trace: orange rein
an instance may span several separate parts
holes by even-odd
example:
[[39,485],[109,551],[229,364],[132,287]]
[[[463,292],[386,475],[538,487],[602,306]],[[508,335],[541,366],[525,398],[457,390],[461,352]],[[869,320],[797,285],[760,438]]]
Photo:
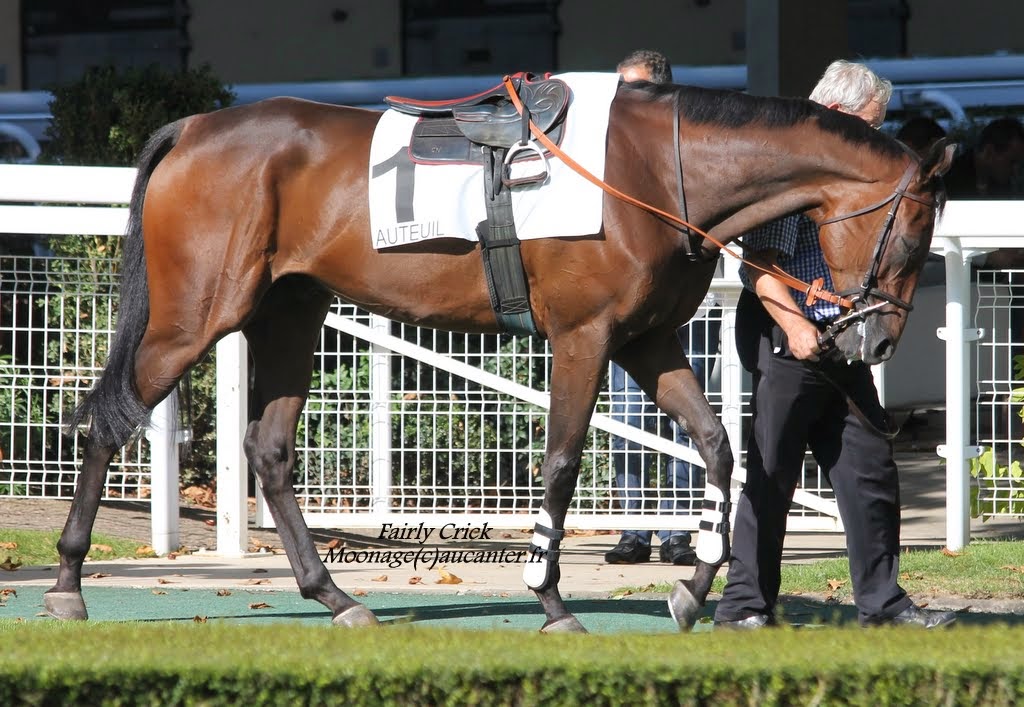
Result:
[[[530,120],[529,127],[535,139],[577,173],[612,196],[675,223],[700,235],[734,258],[781,281],[791,288],[805,294],[807,307],[820,299],[848,309],[853,309],[855,303],[848,299],[824,289],[824,280],[820,277],[811,283],[807,283],[787,273],[776,265],[770,270],[749,261],[734,252],[727,246],[694,225],[674,215],[639,200],[614,188],[595,176],[567,155]],[[524,108],[510,77],[506,75],[503,79],[503,83],[517,112],[522,116]]]

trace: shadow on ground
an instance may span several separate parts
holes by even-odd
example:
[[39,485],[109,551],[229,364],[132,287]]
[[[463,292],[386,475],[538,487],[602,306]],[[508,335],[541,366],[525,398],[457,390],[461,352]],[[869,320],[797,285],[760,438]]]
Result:
[[[199,620],[249,624],[281,622],[294,622],[327,625],[330,614],[316,602],[304,600],[295,591],[232,590],[227,594],[215,590],[96,587],[85,589],[84,594],[92,621],[164,621],[187,622]],[[540,605],[533,598],[446,594],[432,595],[375,592],[359,597],[385,625],[409,624],[470,629],[538,630],[545,620]],[[591,633],[675,633],[677,629],[662,596],[649,598],[569,599],[566,603]],[[800,627],[832,627],[856,624],[857,616],[854,607],[799,597],[787,597],[783,603],[784,621]],[[44,587],[21,587],[0,610],[0,620],[52,621],[41,615]],[[959,624],[993,624],[1024,625],[1024,614],[962,612],[958,618]],[[715,602],[709,601],[695,631],[710,631]]]

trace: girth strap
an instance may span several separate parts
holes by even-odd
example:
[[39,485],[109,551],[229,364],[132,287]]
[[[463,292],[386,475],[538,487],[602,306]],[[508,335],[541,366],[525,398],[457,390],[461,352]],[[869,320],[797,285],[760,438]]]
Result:
[[487,221],[479,223],[476,229],[481,245],[481,251],[491,304],[502,331],[520,335],[534,336],[538,334],[531,312],[528,287],[520,251],[520,242],[516,234],[510,189],[504,188],[501,181],[505,149],[495,148],[488,151],[483,170],[484,176],[484,195],[487,217]]

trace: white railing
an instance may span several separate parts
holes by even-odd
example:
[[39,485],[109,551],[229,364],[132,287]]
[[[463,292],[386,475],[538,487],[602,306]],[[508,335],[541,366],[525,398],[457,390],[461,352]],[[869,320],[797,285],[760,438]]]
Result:
[[[947,440],[938,450],[947,460],[947,544],[954,550],[969,541],[967,461],[980,450],[969,444],[970,404],[968,343],[978,332],[970,327],[970,263],[972,257],[996,247],[1024,247],[1024,204],[1009,202],[959,202],[949,204],[938,227],[932,250],[945,256],[947,280],[944,337],[946,344],[946,392],[934,398],[939,407],[944,397],[947,416]],[[358,512],[336,508],[327,513],[323,504],[305,504],[310,524],[357,525],[411,517],[393,506],[393,483],[390,477],[397,451],[391,444],[392,412],[395,400],[388,361],[392,356],[415,357],[436,368],[535,407],[541,417],[547,403],[543,385],[521,385],[410,342],[407,332],[395,337],[387,320],[330,315],[328,325],[372,346],[368,413],[373,437],[366,445],[371,471],[367,505]],[[123,234],[134,169],[23,166],[0,166],[0,231],[6,233],[51,235],[70,234],[118,235]],[[218,552],[235,555],[246,550],[247,472],[241,441],[245,426],[246,394],[245,345],[240,335],[234,333],[217,345],[218,374],[217,419]],[[744,375],[732,350],[735,294],[735,265],[727,258],[727,276],[716,279],[714,287],[724,300],[720,370],[721,392],[715,400],[729,432],[737,462],[741,461]],[[176,546],[176,443],[165,426],[148,435],[151,447],[154,547],[163,552]],[[696,517],[614,513],[607,504],[598,510],[575,507],[570,519],[577,527],[638,528],[695,527]],[[593,429],[631,439],[647,449],[700,463],[699,457],[686,446],[613,420],[599,408],[593,419]],[[796,529],[837,528],[834,501],[809,490],[828,491],[811,471],[810,483],[803,483],[797,501],[816,513],[796,515],[790,525]],[[899,357],[876,371],[884,399],[888,381],[914,375],[914,361]],[[521,506],[518,511],[504,514],[506,526],[525,526],[527,514]],[[593,459],[612,452],[596,442],[589,451]],[[0,410],[0,425],[13,422],[13,411]],[[465,523],[471,508],[451,515]],[[259,522],[271,524],[261,503]],[[429,509],[439,523],[445,512]],[[610,485],[589,490],[608,494]],[[735,478],[742,481],[743,469],[737,465]],[[493,515],[486,516],[493,527],[499,524]],[[527,484],[527,498],[538,490]],[[537,445],[528,442],[524,450],[534,450]],[[168,413],[157,410],[156,421]]]

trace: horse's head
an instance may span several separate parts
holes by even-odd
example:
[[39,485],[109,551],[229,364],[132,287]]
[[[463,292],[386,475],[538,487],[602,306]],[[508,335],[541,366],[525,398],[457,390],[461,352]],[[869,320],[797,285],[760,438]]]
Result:
[[[863,191],[854,190],[840,196],[832,203],[834,216],[821,222],[821,244],[838,292],[853,303],[853,308],[835,322],[825,336],[825,348],[831,346],[847,360],[861,360],[875,365],[891,358],[905,325],[919,276],[929,251],[936,216],[944,198],[941,176],[950,166],[955,148],[946,141],[940,141],[921,162],[908,154],[909,161],[897,183],[877,185],[886,193],[877,200],[864,205]],[[873,238],[863,237],[869,226],[874,234]]]

